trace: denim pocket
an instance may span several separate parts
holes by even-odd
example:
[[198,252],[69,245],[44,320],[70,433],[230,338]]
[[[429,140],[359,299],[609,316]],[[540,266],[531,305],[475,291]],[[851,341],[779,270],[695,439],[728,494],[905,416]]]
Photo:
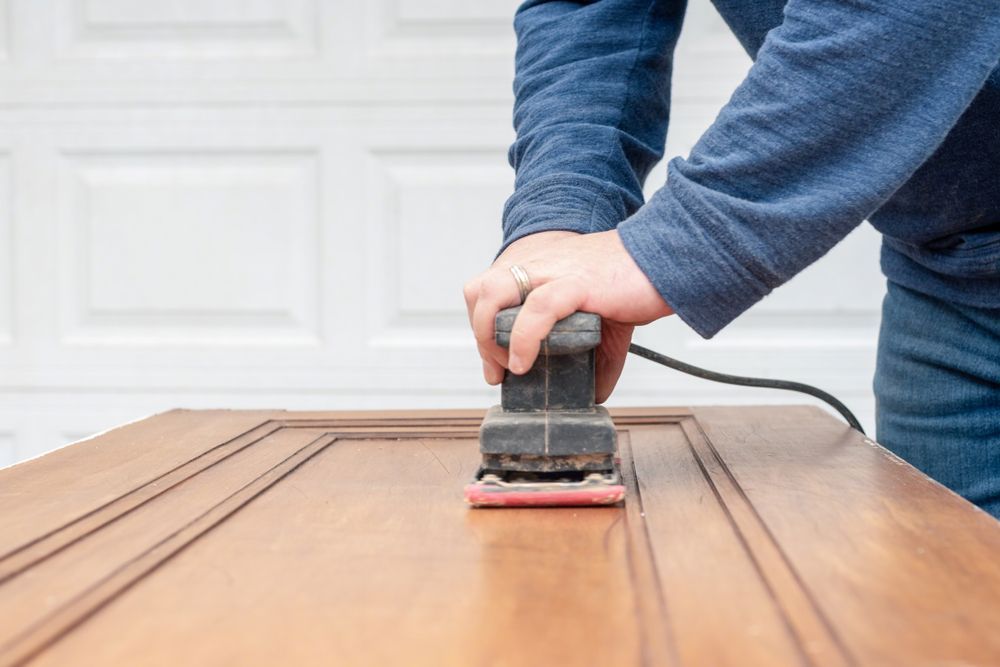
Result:
[[958,277],[979,277],[1000,276],[1000,222],[979,229],[952,235],[921,245],[917,245],[886,236],[885,240],[890,247],[936,273]]

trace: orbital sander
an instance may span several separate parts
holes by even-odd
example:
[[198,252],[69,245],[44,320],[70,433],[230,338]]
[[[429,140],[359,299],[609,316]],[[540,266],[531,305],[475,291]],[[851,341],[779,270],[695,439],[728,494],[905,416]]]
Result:
[[[556,323],[541,345],[538,357],[530,370],[521,376],[506,372],[501,389],[501,403],[488,411],[480,428],[481,465],[473,481],[465,489],[465,498],[472,506],[575,506],[608,505],[621,501],[625,493],[616,458],[617,436],[615,427],[607,409],[595,404],[595,351],[601,340],[601,317],[593,313],[577,312]],[[500,311],[495,318],[495,340],[500,346],[509,347],[511,331],[520,307]]]
[[[472,482],[465,487],[465,500],[474,507],[575,506],[599,506],[619,503],[626,495],[616,455],[617,434],[608,410],[595,404],[595,351],[601,340],[601,317],[593,313],[577,312],[557,322],[543,342],[533,367],[521,376],[506,371],[501,390],[501,404],[489,409],[480,427],[481,465]],[[628,352],[683,373],[724,384],[802,392],[826,403],[843,416],[850,426],[864,434],[861,424],[844,404],[824,390],[799,382],[730,375],[700,368],[632,343]],[[495,339],[498,345],[509,348],[511,332],[520,307],[500,311],[495,318]]]

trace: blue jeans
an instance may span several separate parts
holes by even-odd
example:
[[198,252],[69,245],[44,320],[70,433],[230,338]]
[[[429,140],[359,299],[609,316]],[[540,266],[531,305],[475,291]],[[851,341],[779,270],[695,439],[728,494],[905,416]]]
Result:
[[955,305],[889,282],[884,304],[875,380],[877,440],[909,463],[1000,519],[1000,309]]

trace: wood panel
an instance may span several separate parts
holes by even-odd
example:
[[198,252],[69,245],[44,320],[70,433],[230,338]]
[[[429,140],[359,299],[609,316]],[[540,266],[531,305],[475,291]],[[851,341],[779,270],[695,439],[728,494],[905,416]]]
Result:
[[1000,524],[819,410],[798,407],[618,410],[615,414],[628,497],[622,506],[590,509],[468,510],[461,491],[477,465],[478,412],[325,413],[173,411],[125,427],[0,473],[0,664],[123,664],[413,664],[422,665],[585,664],[715,665],[996,664],[1000,661]]

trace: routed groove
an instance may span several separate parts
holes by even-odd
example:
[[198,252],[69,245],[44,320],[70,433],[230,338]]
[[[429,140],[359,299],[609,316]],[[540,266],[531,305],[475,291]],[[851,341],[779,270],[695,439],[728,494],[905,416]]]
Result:
[[334,437],[324,434],[296,452],[167,537],[96,582],[81,594],[0,647],[0,665],[21,665],[63,636],[188,546],[220,524],[268,489],[335,441]]
[[438,427],[444,430],[478,427],[482,417],[468,418],[427,418],[419,419],[411,418],[389,419],[350,419],[338,420],[317,418],[313,419],[289,419],[277,420],[286,427],[323,428],[348,429],[354,428],[369,430],[380,434],[391,428],[410,429],[425,429],[429,427]]
[[[134,489],[130,492],[83,515],[15,549],[0,557],[0,585],[15,577],[87,536],[139,508],[148,502],[207,469],[224,461],[247,447],[254,445],[286,426],[283,422],[268,421],[253,429],[215,447]],[[476,436],[477,431],[463,426],[445,430],[422,431],[422,437],[468,439]],[[342,425],[327,421],[326,426],[342,429],[333,436],[347,439],[369,437],[367,431],[354,432],[351,425]],[[413,431],[383,431],[378,432],[380,437],[412,437]],[[303,422],[295,424],[292,428],[314,427],[312,423]]]
[[282,428],[280,424],[265,422],[259,426],[214,447],[119,497],[15,549],[0,557],[0,585],[73,544],[84,537],[124,516],[194,476],[266,438]]
[[629,428],[629,444],[659,585],[656,592],[663,595],[669,614],[672,640],[681,665],[737,665],[744,667],[805,664],[804,653],[789,628],[782,612],[752,562],[747,547],[729,517],[723,499],[715,492],[680,424]]
[[803,586],[799,577],[779,545],[777,544],[728,468],[696,421],[690,418],[680,424],[708,482],[713,488],[768,590],[781,610],[785,620],[809,664],[845,666],[856,664],[851,657],[817,603]]
[[622,478],[627,490],[628,500],[625,504],[625,519],[628,536],[626,545],[642,645],[643,665],[679,665],[680,661],[673,638],[664,594],[650,543],[641,492],[636,473],[628,431],[618,431],[619,445],[622,461]]

